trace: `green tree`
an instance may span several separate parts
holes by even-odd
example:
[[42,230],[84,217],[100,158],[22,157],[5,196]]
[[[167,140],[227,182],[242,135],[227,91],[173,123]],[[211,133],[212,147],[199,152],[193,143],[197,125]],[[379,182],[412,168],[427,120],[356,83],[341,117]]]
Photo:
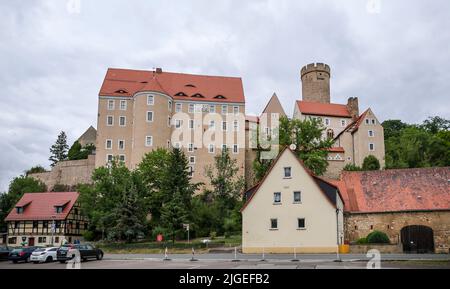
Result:
[[39,165],[37,166],[35,166],[26,171],[25,172],[25,176],[27,176],[31,174],[39,173],[43,173],[46,172],[45,168]]
[[95,149],[95,145],[91,144],[89,144],[83,147],[78,141],[75,141],[73,145],[71,147],[68,152],[68,159],[71,160],[76,160],[87,159],[89,155],[91,155]]
[[386,140],[392,137],[398,137],[403,129],[407,128],[409,126],[405,123],[404,123],[400,120],[387,120],[382,123],[382,124],[384,131],[384,136]]
[[426,120],[424,122],[422,125],[424,129],[432,134],[436,134],[441,131],[448,131],[450,128],[450,120],[447,120],[438,116],[433,116],[435,117],[430,117]]
[[360,167],[353,164],[348,164],[344,166],[343,170],[346,171],[361,171],[362,169]]
[[145,187],[145,196],[144,198],[145,206],[148,207],[152,215],[152,220],[156,225],[160,219],[162,204],[170,200],[171,195],[166,195],[162,189],[166,174],[170,171],[170,153],[168,150],[159,148],[146,154],[140,164],[138,165],[137,172],[141,175],[142,181]]
[[53,167],[55,166],[57,162],[62,161],[67,159],[67,151],[69,147],[68,148],[67,141],[67,137],[64,131],[61,131],[57,138],[55,144],[51,146],[50,151],[51,155],[49,159],[51,162],[51,166]]
[[143,238],[145,234],[145,212],[142,208],[142,203],[140,202],[136,186],[132,181],[128,186],[127,190],[122,193],[122,200],[114,210],[112,218],[116,220],[115,226],[111,228],[109,235],[109,239],[131,242],[139,238]]
[[364,159],[362,167],[362,170],[367,171],[379,170],[380,168],[380,163],[378,159],[374,156],[373,155],[369,155]]
[[191,184],[191,178],[189,175],[189,170],[188,161],[184,153],[179,149],[175,148],[169,153],[168,164],[161,178],[160,188],[161,194],[166,197],[161,208],[161,222],[164,228],[171,232],[171,237],[174,242],[177,235],[182,229],[182,224],[189,222],[190,213],[192,208],[192,197],[201,184]]

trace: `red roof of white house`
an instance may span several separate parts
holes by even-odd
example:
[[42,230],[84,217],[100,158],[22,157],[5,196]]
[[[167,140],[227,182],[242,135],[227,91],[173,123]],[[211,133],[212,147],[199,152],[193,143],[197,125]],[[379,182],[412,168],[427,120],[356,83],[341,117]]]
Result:
[[215,102],[236,103],[244,103],[245,99],[243,89],[242,79],[238,77],[211,76],[180,73],[122,69],[109,68],[107,72],[102,86],[99,93],[100,96],[114,96],[131,97],[139,92],[148,91],[160,92],[168,95],[177,100],[191,100]]
[[[23,196],[9,214],[5,220],[8,221],[33,220],[62,220],[66,219],[72,208],[79,196],[79,192],[50,192],[46,193],[25,193]],[[65,206],[62,213],[56,213],[55,206]],[[19,207],[24,207],[23,213],[18,214],[16,208]]]
[[297,101],[296,103],[301,113],[307,115],[329,116],[340,117],[351,118],[351,115],[346,105],[338,104],[325,103],[321,103],[301,101]]

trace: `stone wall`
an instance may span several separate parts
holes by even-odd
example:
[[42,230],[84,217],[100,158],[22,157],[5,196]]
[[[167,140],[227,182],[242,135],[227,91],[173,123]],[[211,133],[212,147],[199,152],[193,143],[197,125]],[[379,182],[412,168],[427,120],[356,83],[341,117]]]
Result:
[[436,253],[449,253],[450,247],[450,211],[427,211],[423,212],[403,212],[381,213],[346,213],[345,220],[345,241],[351,243],[356,241],[360,238],[365,237],[371,232],[375,230],[381,231],[387,234],[392,244],[397,244],[401,243],[401,229],[406,226],[415,225],[420,225],[427,226],[433,229],[435,250]]
[[57,183],[58,184],[70,186],[74,186],[81,183],[85,184],[87,183],[91,183],[91,177],[93,172],[95,168],[95,155],[89,155],[88,159],[80,160],[68,161],[64,161],[60,162],[55,165],[50,172],[31,174],[29,176],[41,181],[46,184],[47,188],[50,192],[54,187]]
[[369,251],[373,249],[378,250],[380,253],[385,254],[399,254],[403,252],[403,249],[400,243],[396,244],[378,244],[356,245],[350,245],[350,252],[348,253],[355,254],[365,254]]

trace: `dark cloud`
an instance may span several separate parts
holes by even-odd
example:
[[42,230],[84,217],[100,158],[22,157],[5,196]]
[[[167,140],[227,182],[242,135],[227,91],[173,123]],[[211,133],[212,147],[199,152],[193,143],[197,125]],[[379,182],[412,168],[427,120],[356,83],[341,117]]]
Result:
[[395,118],[410,122],[420,122],[428,116],[437,115],[450,118],[450,80],[449,64],[450,22],[448,15],[450,4],[446,0],[427,1],[381,1],[380,13],[370,13],[366,6],[369,0],[327,1],[151,1],[139,0],[128,2],[118,0],[93,1],[81,0],[81,13],[70,13],[66,8],[67,1],[19,1],[0,1],[0,28],[0,83],[2,91],[2,102],[0,109],[0,191],[6,189],[10,179],[33,165],[48,165],[48,150],[60,130],[66,130],[72,143],[89,125],[96,125],[98,91],[107,68],[112,67],[147,69],[158,67],[171,71],[238,76],[242,77],[248,103],[246,112],[259,113],[273,92],[277,92],[287,112],[292,113],[294,101],[300,97],[299,71],[303,65],[312,62],[327,62],[332,68],[332,97],[335,102],[345,102],[348,96],[359,96],[362,108],[372,107],[381,120]]

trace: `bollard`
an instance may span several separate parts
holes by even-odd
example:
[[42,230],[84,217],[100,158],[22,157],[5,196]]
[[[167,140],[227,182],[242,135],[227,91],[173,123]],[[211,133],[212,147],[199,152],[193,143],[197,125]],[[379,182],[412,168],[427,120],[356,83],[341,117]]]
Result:
[[234,254],[234,260],[233,258],[232,262],[238,262],[241,260],[237,259],[237,247],[235,247]]
[[265,256],[265,249],[263,246],[262,259],[259,261],[264,262],[266,261]]
[[165,250],[164,257],[163,261],[169,261],[172,259],[168,258],[168,249],[166,246]]
[[293,262],[298,262],[301,260],[297,259],[296,249],[294,246],[294,259],[290,260]]
[[195,258],[195,251],[193,246],[192,249],[192,256],[190,260],[191,261],[197,261],[199,260]]

